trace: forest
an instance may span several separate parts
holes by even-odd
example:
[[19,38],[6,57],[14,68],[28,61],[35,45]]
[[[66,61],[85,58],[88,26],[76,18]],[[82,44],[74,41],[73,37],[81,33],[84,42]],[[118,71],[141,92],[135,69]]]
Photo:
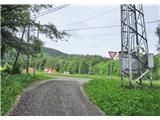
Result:
[[[115,76],[119,76],[119,66],[120,64],[118,59],[113,60],[108,58],[96,55],[85,55],[67,54],[62,52],[51,48],[43,47],[42,46],[42,51],[39,55],[38,58],[32,57],[30,57],[30,61],[29,62],[31,67],[36,69],[36,71],[44,71],[45,68],[52,68],[56,70],[57,72],[61,73],[68,72],[71,74],[79,74],[100,75],[104,75],[109,76],[110,74],[110,70],[111,60],[112,62],[112,75]],[[10,50],[10,52],[6,53],[5,53],[4,57],[5,56],[2,62],[4,65],[3,64],[3,69],[10,71],[11,70],[11,66],[13,63],[16,53],[16,51],[14,50]],[[154,80],[158,80],[160,77],[160,55],[156,54],[154,57],[155,66],[153,70],[153,76]],[[24,71],[26,67],[26,57],[25,55],[21,55],[19,58],[19,67],[18,72],[20,73]]]

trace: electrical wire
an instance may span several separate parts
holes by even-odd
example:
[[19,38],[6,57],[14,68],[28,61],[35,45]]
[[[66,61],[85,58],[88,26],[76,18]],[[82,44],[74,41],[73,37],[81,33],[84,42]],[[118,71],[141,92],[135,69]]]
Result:
[[109,28],[120,27],[120,25],[112,25],[108,26],[101,26],[93,27],[79,28],[73,29],[63,30],[66,31],[73,31],[86,30],[94,29],[105,28]]
[[[71,31],[77,31],[86,30],[99,29],[110,28],[114,28],[122,26],[118,24],[116,25],[102,26],[89,27],[83,28],[81,28],[69,29],[63,30],[67,32],[68,30],[68,32]],[[157,21],[149,21],[145,23],[147,24],[160,23],[160,20],[155,20]],[[35,31],[37,30],[32,30]]]
[[60,8],[66,6],[65,4],[63,5],[52,8],[45,10],[47,11],[43,11],[41,12],[36,14],[36,16],[50,12],[58,8]]
[[63,5],[62,5],[49,10],[43,12],[36,15],[34,16],[36,17],[40,17],[48,14],[56,11],[64,8],[68,6],[69,6],[69,4],[65,5],[67,4]]
[[145,23],[160,23],[160,20],[155,20],[157,21],[149,21]]
[[[122,25],[118,25],[117,23],[117,25],[103,26],[90,27],[82,28],[68,29],[63,31],[74,31],[87,30],[96,29],[107,28],[111,28],[120,27]],[[155,20],[157,21],[149,21],[145,23],[147,24],[156,23],[160,23],[160,20]]]
[[119,8],[120,7],[115,7],[117,8],[114,8],[110,10],[104,12],[95,16],[90,17],[86,19],[85,19],[75,22],[63,25],[64,26],[66,26],[80,23],[84,22],[95,19],[109,13],[114,11],[115,10]]

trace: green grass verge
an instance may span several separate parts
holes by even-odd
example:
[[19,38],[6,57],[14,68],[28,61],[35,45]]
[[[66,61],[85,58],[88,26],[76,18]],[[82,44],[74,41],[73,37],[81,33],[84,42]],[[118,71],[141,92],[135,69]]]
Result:
[[[102,77],[102,76],[96,75],[82,74],[70,74],[56,73],[51,73],[52,74],[51,75],[55,76],[59,76],[70,77],[74,77],[78,78],[76,77],[81,78],[92,78],[90,79],[97,77],[95,78]],[[49,74],[51,74],[49,73],[47,73]],[[102,75],[104,76],[106,75]],[[114,77],[116,77],[115,75]],[[40,71],[40,73],[41,73],[41,72]]]
[[[49,73],[47,74],[51,74],[55,76],[59,76],[70,77],[75,77],[84,78],[88,78],[92,76],[93,75],[83,74],[70,74],[56,73]],[[95,75],[94,74],[94,76],[95,76]]]
[[115,78],[117,77],[112,78],[102,77],[92,77],[93,79],[84,85],[84,88],[87,95],[90,99],[106,113],[106,115],[130,115],[145,116],[149,115],[150,116],[157,115],[155,116],[160,115],[160,89],[139,88],[121,88],[120,85],[120,78]]
[[23,73],[24,74],[16,75],[7,75],[3,76],[2,74],[1,79],[1,114],[4,115],[8,112],[9,112],[16,100],[16,97],[20,94],[22,93],[23,89],[27,87],[33,82],[39,80],[44,80],[48,79],[53,78],[53,75],[50,75],[42,73],[37,73],[34,77],[33,73],[31,76],[31,74],[27,74]]

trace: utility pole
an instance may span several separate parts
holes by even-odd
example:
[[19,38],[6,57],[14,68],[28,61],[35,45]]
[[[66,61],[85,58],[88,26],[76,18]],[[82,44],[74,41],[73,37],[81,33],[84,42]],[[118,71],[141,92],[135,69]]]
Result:
[[123,79],[124,75],[127,75],[128,77],[128,85],[131,86],[133,82],[135,82],[142,86],[142,79],[147,78],[147,74],[148,74],[148,76],[152,75],[147,73],[150,73],[151,72],[151,68],[153,68],[153,55],[149,54],[148,46],[148,42],[147,37],[145,23],[143,8],[143,6],[141,5],[127,4],[125,4],[121,5],[121,50],[120,55],[121,71],[120,69],[121,75],[121,85],[123,85]]
[[[28,34],[27,34],[27,43],[28,43],[28,47],[29,47],[29,39],[30,39],[30,20],[28,21]],[[26,71],[28,73],[28,69],[29,69],[29,59],[30,59],[30,56],[29,53],[27,54],[27,65],[26,65]],[[29,18],[30,19],[30,18]]]

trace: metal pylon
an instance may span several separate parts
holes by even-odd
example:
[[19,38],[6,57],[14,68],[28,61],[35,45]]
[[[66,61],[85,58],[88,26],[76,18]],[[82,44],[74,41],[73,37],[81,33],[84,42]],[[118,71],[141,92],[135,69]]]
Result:
[[137,6],[133,4],[123,4],[125,5],[121,5],[121,50],[120,54],[121,68],[121,85],[123,85],[123,78],[126,73],[128,76],[129,82],[129,86],[131,86],[133,82],[135,82],[139,84],[142,84],[142,79],[144,79],[147,73],[148,74],[151,69],[148,65],[149,52],[148,49],[147,36],[146,32],[144,16],[143,7],[142,5],[137,5]]

